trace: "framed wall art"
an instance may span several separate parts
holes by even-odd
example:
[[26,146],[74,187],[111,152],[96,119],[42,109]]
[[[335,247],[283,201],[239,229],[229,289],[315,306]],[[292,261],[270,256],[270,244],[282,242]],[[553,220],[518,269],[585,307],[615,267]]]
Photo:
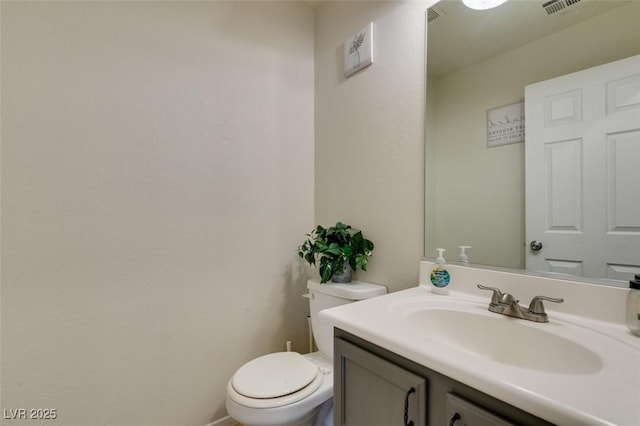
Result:
[[487,111],[486,121],[487,131],[487,148],[522,142],[525,140],[525,124],[524,101],[519,102],[494,108]]
[[373,63],[373,22],[370,22],[369,24],[349,39],[344,44],[344,76],[347,77]]

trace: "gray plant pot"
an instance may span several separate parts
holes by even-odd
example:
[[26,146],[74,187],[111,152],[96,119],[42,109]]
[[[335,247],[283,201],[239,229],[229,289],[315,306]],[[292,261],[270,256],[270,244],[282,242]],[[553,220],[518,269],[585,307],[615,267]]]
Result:
[[349,263],[348,262],[344,262],[343,267],[343,272],[341,273],[334,274],[331,279],[332,282],[337,283],[348,283],[352,281],[353,270]]

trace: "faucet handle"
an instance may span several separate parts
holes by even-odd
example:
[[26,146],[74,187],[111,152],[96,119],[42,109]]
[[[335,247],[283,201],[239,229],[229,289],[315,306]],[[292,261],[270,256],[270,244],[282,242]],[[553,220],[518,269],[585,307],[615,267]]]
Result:
[[477,283],[477,287],[482,290],[489,290],[493,291],[492,299],[491,300],[491,304],[498,304],[503,295],[500,289],[491,287],[488,287]]
[[543,296],[535,296],[531,301],[529,307],[529,312],[535,314],[545,314],[545,310],[544,306],[542,302],[543,300],[552,302],[557,303],[563,303],[565,299],[559,298],[554,298]]

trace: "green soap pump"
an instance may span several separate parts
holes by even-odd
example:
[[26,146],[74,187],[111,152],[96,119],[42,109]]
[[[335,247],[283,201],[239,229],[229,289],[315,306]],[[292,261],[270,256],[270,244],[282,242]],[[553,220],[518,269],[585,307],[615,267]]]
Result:
[[435,264],[430,273],[430,280],[432,285],[431,289],[432,293],[444,295],[448,295],[450,290],[448,286],[450,282],[450,275],[446,268],[446,261],[443,255],[446,250],[442,248],[437,248],[438,256],[435,261]]

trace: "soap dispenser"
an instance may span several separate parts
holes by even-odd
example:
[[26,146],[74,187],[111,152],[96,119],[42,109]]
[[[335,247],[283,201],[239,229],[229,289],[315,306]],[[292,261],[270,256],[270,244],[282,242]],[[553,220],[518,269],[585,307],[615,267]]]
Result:
[[450,290],[448,286],[450,282],[450,275],[446,267],[446,261],[444,257],[444,253],[446,250],[442,248],[437,248],[438,256],[435,261],[435,264],[430,273],[431,291],[436,294],[447,295]]
[[626,311],[626,325],[633,334],[640,336],[640,274],[636,274],[635,279],[630,281],[629,285],[630,289],[627,296]]
[[468,253],[466,251],[467,249],[471,249],[473,247],[469,246],[462,245],[457,247],[460,249],[459,253],[458,260],[464,264],[466,264],[465,265],[469,263]]

